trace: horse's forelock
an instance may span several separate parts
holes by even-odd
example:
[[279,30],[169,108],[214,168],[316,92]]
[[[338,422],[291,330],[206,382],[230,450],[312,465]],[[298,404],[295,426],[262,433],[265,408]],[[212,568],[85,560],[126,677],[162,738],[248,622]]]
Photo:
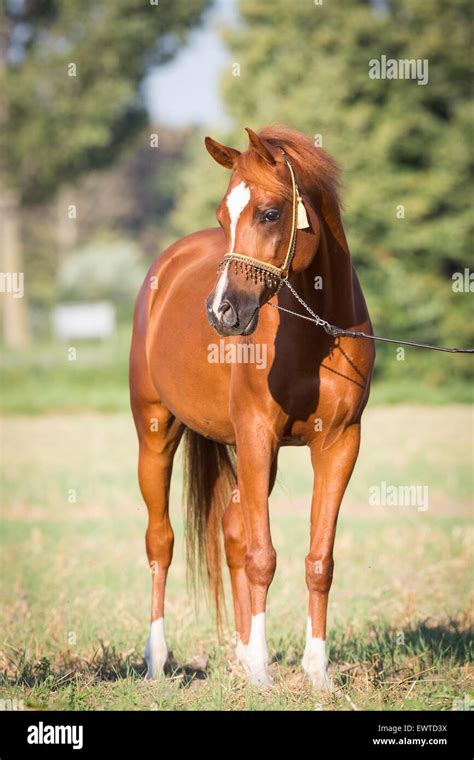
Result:
[[[341,204],[339,193],[341,169],[337,162],[323,149],[315,146],[310,138],[300,132],[278,125],[271,125],[261,130],[257,135],[275,148],[279,147],[283,149],[291,162],[297,176],[302,184],[310,194],[314,191],[326,193],[339,207]],[[252,148],[240,155],[238,162],[238,170],[246,182],[257,185],[284,198],[291,198],[291,184],[263,160]]]
[[285,178],[277,174],[274,168],[269,165],[252,147],[240,155],[236,167],[242,179],[249,185],[255,185],[280,197],[288,199],[292,198],[291,186]]

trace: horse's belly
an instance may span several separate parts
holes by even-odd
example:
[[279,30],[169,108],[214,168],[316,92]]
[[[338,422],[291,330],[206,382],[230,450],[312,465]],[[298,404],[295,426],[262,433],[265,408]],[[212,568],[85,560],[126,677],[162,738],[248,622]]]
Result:
[[182,422],[189,428],[200,434],[217,442],[229,444],[235,444],[235,438],[234,429],[226,410],[214,408],[212,404],[202,403],[197,404],[193,402],[192,408],[187,401],[179,398],[172,396],[163,400],[166,406],[173,414],[178,419]]

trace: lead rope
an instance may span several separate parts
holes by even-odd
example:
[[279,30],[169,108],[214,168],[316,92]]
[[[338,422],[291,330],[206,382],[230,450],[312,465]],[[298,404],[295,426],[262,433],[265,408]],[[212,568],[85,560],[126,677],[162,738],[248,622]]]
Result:
[[474,348],[462,349],[454,347],[442,347],[429,344],[410,341],[393,339],[375,335],[371,335],[361,331],[354,331],[341,328],[333,325],[316,314],[306,303],[296,291],[287,279],[282,280],[293,295],[311,316],[307,316],[283,307],[268,302],[268,305],[279,310],[314,323],[318,326],[323,327],[326,333],[333,337],[339,337],[362,338],[401,345],[452,353],[463,353],[470,354],[474,353]]

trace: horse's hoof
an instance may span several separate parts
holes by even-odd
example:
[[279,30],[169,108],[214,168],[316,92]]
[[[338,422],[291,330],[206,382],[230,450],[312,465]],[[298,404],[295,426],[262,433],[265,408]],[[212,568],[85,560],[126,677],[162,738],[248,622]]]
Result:
[[168,652],[161,651],[152,653],[149,641],[146,647],[144,658],[146,663],[147,669],[145,680],[150,681],[155,681],[164,677],[164,668],[168,658]]
[[248,677],[249,685],[256,688],[261,689],[265,689],[270,688],[273,684],[273,679],[266,670],[261,670],[257,671],[248,673]]
[[147,662],[146,660],[147,670],[145,677],[145,681],[157,681],[163,679],[165,675],[164,669],[164,665]]
[[248,647],[239,641],[236,647],[236,656],[238,661],[245,671],[247,675],[249,684],[254,687],[262,689],[270,687],[273,683],[273,678],[269,675],[267,666],[265,662],[252,662],[249,657],[248,651]]
[[155,680],[162,677],[164,673],[164,667],[168,658],[168,651],[164,635],[164,622],[162,618],[152,622],[149,635],[146,646],[144,655],[147,667],[147,671],[146,680]]
[[162,663],[151,662],[145,655],[145,659],[147,667],[147,671],[145,677],[145,681],[156,681],[162,679],[165,675],[164,671],[164,667],[166,660]]
[[310,681],[314,690],[328,694],[334,691],[334,686],[332,680],[329,676],[326,669],[312,669],[303,665],[303,669]]

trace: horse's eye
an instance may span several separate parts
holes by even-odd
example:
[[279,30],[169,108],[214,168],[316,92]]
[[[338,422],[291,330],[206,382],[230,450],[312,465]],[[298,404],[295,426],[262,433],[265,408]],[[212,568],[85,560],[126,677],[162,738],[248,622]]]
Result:
[[280,218],[280,214],[278,210],[272,209],[265,211],[262,217],[262,221],[265,222],[271,222],[276,221]]

